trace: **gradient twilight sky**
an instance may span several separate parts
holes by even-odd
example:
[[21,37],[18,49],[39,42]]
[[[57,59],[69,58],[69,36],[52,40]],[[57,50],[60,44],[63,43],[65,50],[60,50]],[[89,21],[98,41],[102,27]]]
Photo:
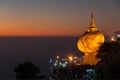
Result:
[[106,34],[110,35],[114,33],[116,31],[120,30],[120,0],[0,0],[0,36],[76,36],[80,35],[84,32],[86,31],[87,27],[89,27],[90,23],[90,17],[92,8],[94,8],[95,18],[95,24],[98,26],[99,30]]

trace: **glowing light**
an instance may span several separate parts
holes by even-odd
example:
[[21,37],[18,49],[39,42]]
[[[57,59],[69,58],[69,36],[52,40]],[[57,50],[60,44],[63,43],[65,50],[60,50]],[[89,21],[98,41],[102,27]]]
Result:
[[55,57],[58,59],[61,57],[57,56]]
[[86,72],[93,72],[93,69],[87,69]]
[[59,61],[56,60],[55,62],[57,63]]
[[62,64],[62,67],[66,67],[66,64]]
[[70,56],[67,58],[71,61],[73,61],[73,57],[71,56]]
[[67,59],[63,58],[62,57],[62,61],[65,61]]
[[117,40],[113,37],[111,37],[111,41],[115,41]]
[[78,59],[79,58],[75,56],[74,59]]
[[61,60],[65,61],[68,59],[64,58]]
[[120,37],[120,34],[118,34],[117,37]]
[[57,63],[54,63],[54,66],[57,66]]
[[67,60],[65,63],[66,64],[68,64]]
[[59,66],[60,65],[63,63],[59,62]]
[[78,61],[74,60],[74,64],[75,63]]
[[53,61],[53,59],[49,59],[49,63],[52,63]]

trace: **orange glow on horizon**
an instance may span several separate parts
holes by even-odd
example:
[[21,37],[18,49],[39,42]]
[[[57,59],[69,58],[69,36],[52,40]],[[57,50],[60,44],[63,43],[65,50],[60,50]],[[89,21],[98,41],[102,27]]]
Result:
[[[78,35],[77,34],[73,34],[71,33],[70,35],[70,31],[66,31],[68,30],[62,32],[58,30],[34,30],[30,29],[32,30],[22,29],[14,29],[10,28],[12,29],[0,29],[0,36],[77,36],[79,35],[79,32]],[[72,31],[71,30],[71,32],[72,32]]]

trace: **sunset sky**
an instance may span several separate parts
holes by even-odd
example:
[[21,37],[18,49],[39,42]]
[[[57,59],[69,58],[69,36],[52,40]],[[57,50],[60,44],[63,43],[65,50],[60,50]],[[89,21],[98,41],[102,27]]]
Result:
[[86,31],[87,27],[89,27],[90,23],[90,16],[92,8],[94,9],[95,17],[95,23],[99,30],[103,32],[104,34],[111,35],[116,31],[119,31],[120,29],[120,0],[0,0],[0,36],[78,36],[82,34],[82,33]]

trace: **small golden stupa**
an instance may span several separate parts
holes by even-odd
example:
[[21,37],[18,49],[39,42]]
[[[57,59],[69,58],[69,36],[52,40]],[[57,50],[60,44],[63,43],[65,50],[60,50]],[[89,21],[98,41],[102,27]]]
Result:
[[104,42],[104,37],[103,32],[102,34],[99,30],[98,32],[98,29],[95,24],[94,21],[94,14],[92,10],[91,19],[90,27],[88,27],[87,31],[80,37],[77,43],[78,48],[80,51],[84,53],[83,59],[83,63],[86,64],[94,65],[101,59],[96,58],[97,51],[99,48]]

